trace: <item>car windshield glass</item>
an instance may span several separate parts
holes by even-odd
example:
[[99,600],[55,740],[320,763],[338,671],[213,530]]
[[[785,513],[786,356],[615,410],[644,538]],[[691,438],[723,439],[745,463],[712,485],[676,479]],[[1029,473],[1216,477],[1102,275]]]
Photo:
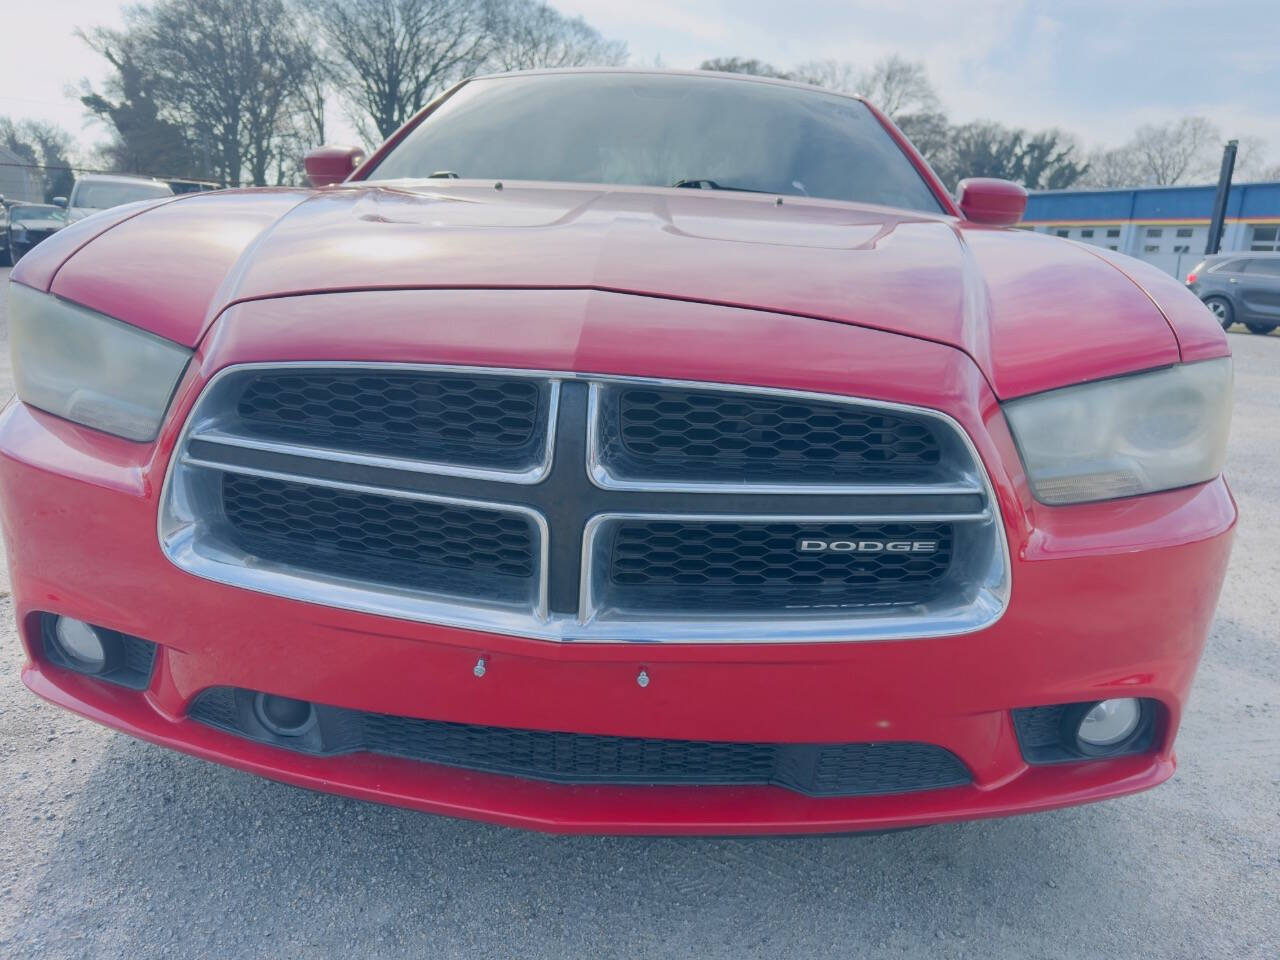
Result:
[[33,221],[54,220],[62,219],[64,213],[60,208],[50,205],[34,205],[10,208],[10,222],[16,224]]
[[95,182],[83,182],[77,185],[74,196],[73,206],[81,208],[103,209],[135,201],[172,195],[172,191],[166,184],[142,182],[133,183]]
[[726,78],[628,74],[582,73],[485,79],[465,85],[416,127],[379,164],[369,178],[379,180],[454,175],[464,178],[548,181],[754,191],[880,204],[939,213],[942,206],[909,160],[866,106],[857,100],[817,90]]

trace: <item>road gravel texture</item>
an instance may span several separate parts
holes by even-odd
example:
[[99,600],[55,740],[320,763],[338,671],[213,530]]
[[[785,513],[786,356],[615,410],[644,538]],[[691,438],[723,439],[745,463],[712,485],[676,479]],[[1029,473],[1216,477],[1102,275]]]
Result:
[[[414,957],[661,957],[1128,958],[1280,958],[1280,479],[1280,338],[1234,334],[1237,403],[1228,473],[1243,514],[1230,575],[1179,740],[1180,769],[1170,783],[1143,795],[1061,812],[864,837],[761,839],[561,838],[445,819],[298,790],[137,742],[39,702],[19,682],[21,659],[5,580],[0,615],[0,957]],[[9,395],[6,324],[4,336],[1,391]]]

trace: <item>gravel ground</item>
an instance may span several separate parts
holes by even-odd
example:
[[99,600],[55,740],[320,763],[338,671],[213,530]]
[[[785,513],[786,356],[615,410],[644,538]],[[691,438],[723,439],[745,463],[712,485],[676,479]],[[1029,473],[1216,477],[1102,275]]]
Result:
[[[1280,669],[1275,624],[1280,618],[1280,337],[1232,336],[1237,359],[1237,406],[1229,472],[1243,514],[1230,577],[1179,740],[1180,768],[1173,781],[1145,795],[1049,814],[866,837],[746,840],[558,838],[451,820],[304,792],[142,744],[45,705],[23,690],[6,582],[0,606],[0,955],[7,957],[512,957],[943,957],[1008,958],[1188,957],[1276,958],[1280,953]],[[10,393],[6,348],[0,394]]]

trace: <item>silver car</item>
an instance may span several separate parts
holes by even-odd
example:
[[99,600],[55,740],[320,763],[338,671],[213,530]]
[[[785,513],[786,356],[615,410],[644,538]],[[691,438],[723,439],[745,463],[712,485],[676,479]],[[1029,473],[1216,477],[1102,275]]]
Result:
[[1280,253],[1239,252],[1209,256],[1194,267],[1186,278],[1187,285],[1212,311],[1224,329],[1230,328],[1233,323],[1242,323],[1250,332],[1262,335],[1269,334],[1280,325]]
[[174,192],[168,183],[148,178],[99,174],[89,174],[76,179],[68,203],[69,219],[73,222],[100,210],[140,200],[172,196]]

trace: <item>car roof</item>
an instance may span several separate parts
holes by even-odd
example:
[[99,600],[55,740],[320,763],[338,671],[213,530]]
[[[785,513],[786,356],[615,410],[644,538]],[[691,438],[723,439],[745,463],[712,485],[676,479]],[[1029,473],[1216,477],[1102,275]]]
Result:
[[1209,255],[1204,258],[1205,261],[1214,263],[1231,259],[1253,258],[1266,259],[1271,259],[1280,258],[1280,252],[1254,251],[1234,251]]
[[543,68],[493,73],[473,76],[464,81],[519,77],[589,74],[603,74],[700,78],[713,78],[770,84],[849,98],[865,102],[865,97],[859,94],[834,90],[806,82],[751,74],[700,70],[687,70],[634,67],[598,67]]
[[77,177],[76,183],[89,181],[96,182],[143,183],[165,184],[165,182],[154,178],[141,176],[118,174],[110,174],[90,173]]

